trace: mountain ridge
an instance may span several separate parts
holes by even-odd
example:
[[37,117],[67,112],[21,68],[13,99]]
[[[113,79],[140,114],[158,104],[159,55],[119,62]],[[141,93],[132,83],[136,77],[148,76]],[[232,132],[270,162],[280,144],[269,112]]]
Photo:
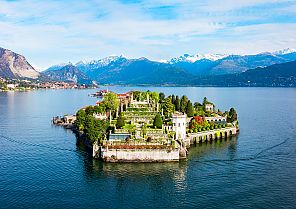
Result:
[[26,78],[37,79],[40,75],[40,73],[33,68],[29,63],[24,56],[16,53],[8,49],[5,49],[0,47],[0,77],[17,78]]
[[[155,61],[151,60],[151,62],[168,64],[174,67],[178,68],[182,68],[189,73],[195,75],[206,75],[227,74],[232,73],[243,72],[249,69],[259,67],[263,67],[268,66],[274,64],[287,62],[296,60],[296,49],[285,49],[273,52],[263,52],[258,54],[252,55],[237,55],[215,54],[199,54],[193,55],[185,54],[179,57],[168,60]],[[111,56],[100,59],[88,61],[89,62],[80,61],[74,65],[86,74],[90,71],[91,72],[115,63],[119,60],[121,61],[126,61],[127,63],[139,60],[150,60],[145,57],[129,59],[121,55],[119,56]],[[117,66],[111,65],[115,68]]]
[[204,77],[194,78],[191,83],[192,85],[205,86],[244,86],[249,87],[247,86],[266,87],[296,87],[296,61],[292,61],[290,62],[275,64],[270,66],[264,67],[259,67],[245,71],[245,72],[234,74],[220,75]]
[[54,69],[43,72],[43,75],[48,77],[49,79],[57,81],[73,82],[81,84],[85,84],[87,85],[92,84],[92,80],[75,66],[71,63],[68,63],[68,64],[64,66],[60,69]]
[[[94,81],[100,84],[141,85],[214,85],[212,78],[226,79],[229,83],[223,82],[217,82],[217,85],[233,85],[233,82],[240,78],[242,84],[234,84],[237,85],[247,85],[245,78],[247,77],[252,81],[252,76],[265,76],[264,78],[257,78],[260,85],[264,86],[263,80],[268,85],[280,85],[280,80],[285,85],[293,85],[294,79],[293,75],[282,74],[283,78],[279,79],[275,79],[275,71],[270,79],[275,81],[272,83],[266,79],[266,74],[257,73],[249,73],[254,69],[261,70],[265,72],[265,68],[275,65],[277,70],[286,69],[285,65],[280,64],[292,62],[296,60],[296,50],[292,49],[286,49],[273,52],[265,52],[254,55],[218,55],[210,59],[200,55],[193,57],[196,61],[192,60],[186,61],[182,59],[173,63],[153,61],[143,57],[136,59],[130,59],[123,56],[112,56],[97,60],[86,62],[77,62],[75,65],[70,62],[52,66],[41,73],[37,72],[28,62],[25,57],[7,49],[0,48],[0,77],[17,78],[30,78],[35,79],[57,81],[76,82],[82,84],[92,84]],[[287,77],[293,82],[288,81]],[[287,65],[291,67],[295,65]],[[186,55],[185,58],[191,55]]]

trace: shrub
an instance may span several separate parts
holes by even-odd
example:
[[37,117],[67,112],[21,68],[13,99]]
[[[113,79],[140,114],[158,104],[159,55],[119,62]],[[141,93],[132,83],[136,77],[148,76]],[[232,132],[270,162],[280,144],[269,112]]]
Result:
[[163,121],[160,114],[158,113],[155,117],[153,123],[153,127],[160,128],[158,129],[162,128]]

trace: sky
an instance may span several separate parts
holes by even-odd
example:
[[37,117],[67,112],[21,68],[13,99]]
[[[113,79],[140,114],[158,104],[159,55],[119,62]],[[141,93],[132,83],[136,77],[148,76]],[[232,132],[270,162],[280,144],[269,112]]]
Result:
[[234,54],[254,54],[262,52],[273,51],[289,48],[296,48],[296,1],[276,0],[160,0],[148,0],[144,1],[138,0],[59,0],[55,1],[37,0],[0,0],[0,47],[6,48],[23,55],[36,69],[40,70],[56,64],[70,62],[75,63],[81,60],[88,61],[105,57],[111,55],[123,55],[129,58],[145,57],[152,60],[170,59],[184,54],[209,53]]

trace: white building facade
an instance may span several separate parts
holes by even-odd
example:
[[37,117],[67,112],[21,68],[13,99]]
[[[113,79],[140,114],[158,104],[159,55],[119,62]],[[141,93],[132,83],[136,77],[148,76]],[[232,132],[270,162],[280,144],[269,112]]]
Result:
[[209,103],[205,104],[205,110],[209,112],[213,112],[214,110],[214,105]]
[[174,113],[176,114],[172,114],[173,131],[175,132],[175,138],[178,139],[184,140],[186,137],[186,132],[187,120],[187,116],[186,114],[178,113]]

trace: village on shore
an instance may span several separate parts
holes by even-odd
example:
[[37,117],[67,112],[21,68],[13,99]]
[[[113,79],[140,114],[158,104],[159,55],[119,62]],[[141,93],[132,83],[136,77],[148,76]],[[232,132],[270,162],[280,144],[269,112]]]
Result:
[[182,159],[186,159],[190,145],[196,143],[200,143],[227,138],[238,134],[239,130],[236,110],[232,108],[228,111],[222,112],[211,102],[205,97],[202,103],[195,102],[194,105],[185,95],[181,97],[172,95],[166,97],[163,93],[151,92],[131,91],[123,94],[119,94],[106,90],[102,90],[91,96],[95,96],[103,98],[92,106],[83,107],[74,115],[66,115],[63,117],[53,117],[53,123],[57,125],[62,125],[73,130],[76,134],[79,141],[90,148],[93,157],[101,159],[108,162],[155,162],[178,161]]
[[21,79],[1,78],[0,76],[0,91],[24,91],[42,89],[80,89],[93,88],[96,86],[94,85],[90,85],[78,84],[75,82],[52,81],[33,80],[31,79]]

